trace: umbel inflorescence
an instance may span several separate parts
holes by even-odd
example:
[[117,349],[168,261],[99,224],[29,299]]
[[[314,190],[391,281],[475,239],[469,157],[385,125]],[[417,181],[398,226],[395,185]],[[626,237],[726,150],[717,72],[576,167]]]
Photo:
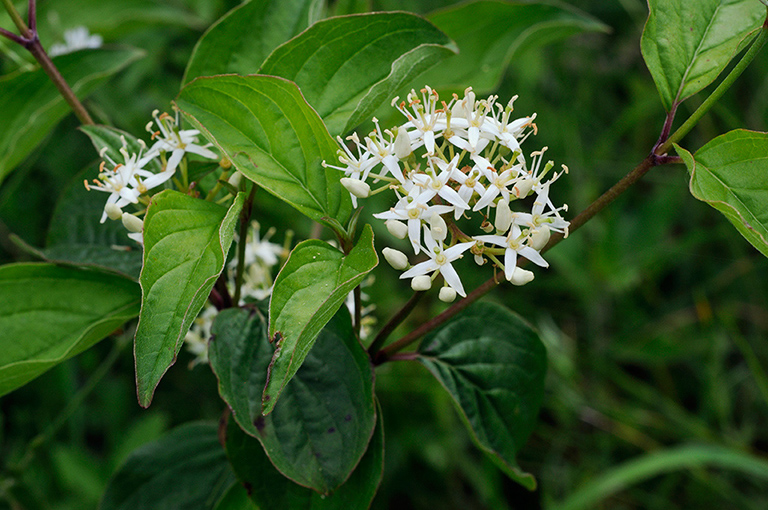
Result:
[[[542,163],[546,147],[525,157],[521,145],[531,133],[536,133],[535,116],[512,118],[514,97],[505,105],[498,103],[496,95],[480,100],[469,87],[461,99],[456,95],[446,104],[432,88],[426,87],[418,94],[413,90],[402,103],[397,97],[391,102],[408,120],[392,130],[382,130],[377,119],[373,119],[375,129],[361,141],[357,134],[350,135],[351,149],[339,137],[341,166],[323,164],[346,173],[341,182],[350,192],[355,206],[358,198],[392,190],[396,198],[392,208],[372,216],[385,221],[389,232],[401,239],[408,238],[416,256],[422,252],[428,259],[411,266],[405,253],[385,247],[382,254],[395,269],[404,270],[400,278],[410,278],[413,290],[428,290],[437,276],[442,275],[444,283],[439,298],[447,302],[466,294],[458,274],[452,263],[469,251],[478,265],[491,260],[513,284],[522,285],[533,280],[533,272],[517,267],[518,255],[542,267],[549,266],[540,253],[554,231],[567,235],[569,223],[560,214],[567,206],[555,207],[549,197],[550,186],[569,169],[563,164],[561,172],[552,172],[554,162]],[[372,191],[369,182],[382,185]],[[519,204],[513,211],[512,202]]]

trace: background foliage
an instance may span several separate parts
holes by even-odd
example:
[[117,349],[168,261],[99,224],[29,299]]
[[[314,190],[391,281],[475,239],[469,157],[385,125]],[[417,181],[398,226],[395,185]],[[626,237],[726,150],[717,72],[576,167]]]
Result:
[[[766,508],[768,500],[764,477],[756,477],[750,459],[764,457],[768,443],[768,348],[764,340],[768,331],[768,261],[713,210],[687,193],[688,173],[683,165],[668,165],[652,170],[637,187],[547,255],[553,267],[524,288],[502,287],[489,297],[511,308],[537,326],[548,349],[549,364],[542,412],[530,439],[516,457],[523,471],[535,473],[540,487],[532,494],[510,480],[475,448],[447,394],[422,365],[390,362],[375,372],[386,444],[383,481],[372,508],[438,508],[475,509],[554,508],[581,489],[615,494],[603,502],[604,508]],[[23,467],[22,484],[7,489],[28,508],[95,509],[109,478],[131,452],[179,424],[202,418],[217,421],[223,409],[215,377],[207,367],[183,368],[192,357],[182,350],[177,368],[168,372],[148,411],[137,408],[133,362],[126,340],[131,331],[90,349],[1,400],[0,459],[6,469]],[[589,33],[515,54],[496,91],[502,99],[517,94],[516,111],[536,114],[540,130],[535,142],[549,146],[548,156],[572,169],[555,198],[577,212],[644,158],[658,136],[664,116],[658,93],[640,53],[640,38],[648,8],[641,0],[574,0],[569,2],[611,27],[610,33]],[[140,47],[146,54],[112,77],[109,87],[97,89],[85,103],[98,119],[132,133],[142,133],[150,112],[175,98],[192,48],[207,27],[238,3],[230,0],[185,0],[142,3],[51,0],[40,4],[41,37],[52,42],[64,29],[83,23],[110,43]],[[31,258],[12,238],[13,233],[32,246],[43,247],[57,200],[85,167],[95,174],[96,158],[89,141],[70,114],[0,187],[0,263]],[[685,141],[692,152],[719,134],[740,127],[762,131],[768,129],[768,60],[763,53]],[[294,228],[299,238],[308,237],[312,225],[295,215],[285,216],[268,193],[258,193],[254,213],[265,227]],[[27,446],[97,374],[103,377],[56,435],[30,458]],[[403,299],[402,288],[389,266],[376,267],[377,285],[368,289],[383,320]],[[372,8],[427,13],[452,2],[373,0]],[[3,40],[2,71],[16,69],[27,57]],[[417,325],[440,311],[443,304],[425,299],[409,321]],[[681,106],[683,119],[705,97],[702,92]],[[204,430],[198,454],[210,445],[211,431]],[[467,275],[465,285],[475,287],[486,275]],[[364,5],[368,2],[339,1],[334,7]]]

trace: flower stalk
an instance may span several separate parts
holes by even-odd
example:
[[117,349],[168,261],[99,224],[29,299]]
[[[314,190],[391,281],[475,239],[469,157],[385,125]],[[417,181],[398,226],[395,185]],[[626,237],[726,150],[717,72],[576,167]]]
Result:
[[1,34],[26,48],[36,60],[54,84],[59,92],[83,125],[91,125],[95,124],[85,108],[76,96],[56,67],[40,42],[36,28],[36,6],[34,0],[29,1],[29,26],[26,25],[10,0],[2,0],[7,11],[19,31],[20,35],[16,35],[2,29]]

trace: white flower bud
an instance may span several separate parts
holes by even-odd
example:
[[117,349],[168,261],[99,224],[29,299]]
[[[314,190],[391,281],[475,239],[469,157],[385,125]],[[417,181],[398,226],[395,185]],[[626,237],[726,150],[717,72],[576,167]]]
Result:
[[413,278],[411,282],[411,286],[414,291],[426,291],[430,289],[432,282],[430,277],[426,275],[421,275]]
[[531,191],[537,180],[530,178],[525,178],[520,180],[514,185],[513,190],[513,195],[517,198],[521,199],[527,197]]
[[139,218],[134,215],[127,213],[123,213],[121,218],[123,224],[128,231],[134,233],[141,233],[143,229],[143,221]]
[[502,198],[498,203],[496,207],[496,216],[494,225],[498,232],[508,232],[512,222],[513,216],[507,201]]
[[449,303],[453,302],[455,300],[457,293],[452,287],[445,286],[440,289],[439,294],[439,299],[444,302]]
[[240,183],[242,178],[242,173],[238,171],[236,171],[228,178],[228,183],[231,185],[235,188],[239,188]]
[[542,225],[537,229],[533,232],[528,241],[528,245],[538,251],[540,251],[547,244],[549,240],[551,235],[551,231],[546,225]]
[[410,137],[406,129],[402,126],[398,128],[397,135],[394,142],[394,153],[397,158],[402,160],[407,158],[412,152]]
[[485,259],[483,256],[476,254],[474,256],[474,260],[477,265],[481,266],[485,263]]
[[520,286],[524,285],[528,283],[534,279],[534,273],[530,271],[523,269],[519,267],[515,267],[509,280],[513,285]]
[[342,185],[353,195],[358,198],[367,198],[370,194],[370,186],[366,183],[362,181],[356,179],[344,177],[340,180]]
[[121,220],[123,212],[120,207],[113,203],[109,203],[105,205],[104,211],[111,220]]
[[445,222],[441,216],[437,214],[433,214],[430,220],[430,228],[432,236],[435,241],[443,241],[447,238],[448,228]]
[[387,247],[382,250],[383,256],[392,267],[397,270],[403,270],[408,267],[409,263],[407,256],[403,252]]
[[406,224],[400,221],[392,219],[388,219],[390,220],[386,220],[385,225],[388,231],[395,237],[399,239],[404,239],[408,234],[408,228]]

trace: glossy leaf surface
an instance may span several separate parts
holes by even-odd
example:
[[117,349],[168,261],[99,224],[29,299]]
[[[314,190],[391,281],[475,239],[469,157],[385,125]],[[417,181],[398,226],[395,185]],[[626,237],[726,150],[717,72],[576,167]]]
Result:
[[261,442],[272,463],[286,476],[300,484],[326,494],[344,483],[365,452],[375,424],[375,412],[373,394],[373,372],[367,355],[353,333],[348,312],[342,309],[323,330],[301,368],[285,389],[279,403],[268,416],[261,415],[261,398],[273,349],[266,335],[267,326],[265,318],[256,310],[229,309],[221,312],[214,322],[209,354],[212,367],[219,380],[219,390],[222,397],[230,406],[240,427]]
[[126,278],[112,274],[49,264],[19,263],[0,267],[0,396],[25,384],[57,364],[78,354],[104,338],[139,313],[140,289],[136,283]]
[[216,279],[223,269],[244,198],[242,192],[229,209],[167,189],[153,197],[144,221],[144,263],[140,279],[142,290],[142,308],[135,341],[136,374],[139,403],[146,408],[150,404],[155,388],[166,371],[175,361],[189,327],[205,303]]
[[209,28],[198,42],[188,63],[183,82],[185,84],[200,76],[209,76],[234,73],[242,75],[255,74],[269,54],[277,47],[305,29],[314,21],[317,9],[317,0],[252,0],[233,9]]
[[259,442],[246,434],[233,421],[228,425],[226,447],[228,456],[236,474],[248,489],[251,499],[257,503],[260,508],[268,508],[272,510],[341,510],[369,508],[383,475],[384,436],[380,412],[375,431],[365,454],[358,465],[345,483],[330,495],[324,496],[312,490],[296,484],[284,476],[274,468]]
[[722,213],[750,243],[764,255],[768,256],[768,177],[768,133],[756,132],[744,130],[735,130],[715,138],[692,155],[686,150],[676,146],[678,153],[683,159],[691,175],[690,190],[694,197],[707,203]]
[[535,479],[517,466],[515,456],[534,428],[543,396],[546,367],[546,351],[537,334],[522,318],[499,305],[488,303],[477,303],[424,339],[419,349],[419,359],[450,393],[476,444],[509,476],[531,490],[536,487]]
[[659,91],[664,106],[668,111],[674,103],[678,103],[712,83],[737,52],[751,40],[751,34],[761,26],[766,16],[766,9],[761,3],[750,0],[649,0],[650,12],[641,40],[642,53]]
[[357,244],[347,256],[325,242],[317,240],[304,241],[295,247],[275,280],[269,311],[269,337],[277,343],[263,396],[263,408],[266,415],[272,410],[282,390],[299,368],[312,347],[319,332],[342,305],[347,296],[379,262],[373,243],[373,232],[367,224]]
[[295,38],[279,47],[272,53],[260,69],[261,74],[280,76],[293,81],[298,85],[308,103],[314,107],[333,135],[345,133],[368,117],[385,101],[390,101],[396,90],[426,69],[455,53],[449,46],[451,41],[433,25],[423,18],[403,11],[344,16],[320,21]]
[[351,212],[351,202],[348,192],[340,185],[341,171],[320,166],[323,161],[336,161],[338,148],[315,111],[308,105],[295,84],[281,78],[266,76],[220,76],[196,80],[183,88],[177,101],[179,107],[189,120],[212,140],[245,176],[317,222],[331,217],[344,225]]

